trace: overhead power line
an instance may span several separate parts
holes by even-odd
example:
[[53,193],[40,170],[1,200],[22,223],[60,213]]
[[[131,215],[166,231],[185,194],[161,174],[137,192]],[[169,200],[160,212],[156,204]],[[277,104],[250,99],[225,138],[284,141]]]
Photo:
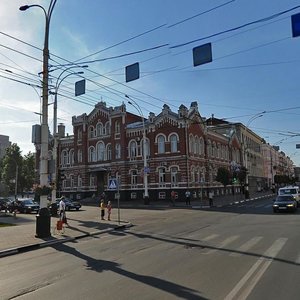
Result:
[[168,28],[171,28],[178,25],[188,21],[205,14],[209,12],[213,11],[217,9],[227,5],[231,3],[236,1],[237,0],[232,0],[227,2],[212,8],[205,11],[192,16],[177,22],[173,24],[168,26]]
[[265,22],[278,17],[282,15],[297,9],[300,8],[300,5],[299,5],[292,8],[280,12],[267,17],[263,18],[250,22],[244,24],[233,28],[229,29],[200,38],[196,39],[183,43],[175,45],[170,47],[172,49],[181,47],[197,42],[213,37],[218,36],[223,34],[241,29],[261,22]]

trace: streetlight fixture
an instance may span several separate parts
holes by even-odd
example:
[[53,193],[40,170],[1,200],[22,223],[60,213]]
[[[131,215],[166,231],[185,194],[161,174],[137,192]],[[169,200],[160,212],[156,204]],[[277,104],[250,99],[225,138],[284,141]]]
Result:
[[[250,198],[249,197],[249,179],[248,162],[248,157],[247,152],[249,147],[246,144],[245,138],[245,134],[244,132],[243,139],[243,147],[244,161],[244,165],[246,169],[245,185],[246,187],[246,199]],[[246,128],[248,128],[252,122],[258,118],[262,117],[266,112],[267,111],[263,111],[252,116],[248,121],[246,125]]]
[[[54,180],[54,184],[52,189],[51,200],[51,201],[53,205],[56,201],[57,183],[58,183],[57,176],[57,150],[58,146],[57,125],[57,98],[58,90],[62,82],[68,77],[74,75],[84,74],[84,72],[82,71],[69,73],[62,78],[61,78],[64,73],[71,69],[75,67],[81,67],[79,66],[73,66],[66,69],[62,72],[60,74],[57,79],[55,87],[55,93],[54,91],[55,97],[53,111],[53,136],[54,140],[53,155],[53,163],[54,171],[52,175]],[[80,66],[84,68],[89,67],[87,66]]]
[[[44,38],[43,59],[43,66],[42,73],[43,71],[42,92],[42,113],[41,136],[41,142],[40,165],[40,185],[42,189],[49,186],[48,179],[48,140],[49,136],[48,129],[48,90],[49,68],[49,32],[51,16],[57,0],[51,0],[47,12],[43,6],[36,4],[30,5],[26,5],[19,7],[20,11],[24,11],[32,7],[37,7],[43,10],[45,17],[45,34]],[[39,214],[40,216],[44,215],[45,223],[44,225],[37,217],[37,237],[46,237],[51,235],[50,230],[50,215],[46,213],[47,205],[47,195],[41,195],[40,200],[40,210]]]
[[147,160],[146,153],[147,155],[146,147],[147,149],[146,140],[146,135],[145,122],[143,114],[141,108],[136,101],[127,95],[124,96],[129,99],[128,103],[134,107],[136,108],[136,109],[139,113],[142,120],[143,128],[143,157],[144,167],[143,171],[144,185],[144,202],[145,204],[149,204],[149,200],[148,183],[148,173]]

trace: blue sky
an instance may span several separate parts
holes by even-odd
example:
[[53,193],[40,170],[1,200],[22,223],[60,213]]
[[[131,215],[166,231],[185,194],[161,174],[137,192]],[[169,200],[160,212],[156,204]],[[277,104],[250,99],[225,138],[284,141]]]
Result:
[[[277,145],[300,167],[300,153],[295,144],[300,143],[300,120],[299,92],[300,38],[292,38],[290,18],[292,14],[300,13],[299,8],[272,19],[180,47],[175,46],[212,35],[286,11],[300,5],[299,1],[287,0],[180,0],[114,0],[57,0],[51,21],[50,38],[51,65],[53,70],[59,65],[74,61],[90,65],[83,75],[87,80],[87,95],[74,98],[74,82],[81,79],[78,75],[66,78],[60,86],[58,102],[58,121],[66,124],[68,133],[72,134],[71,116],[90,112],[96,102],[103,100],[111,107],[126,102],[125,93],[136,100],[147,117],[150,111],[158,114],[166,102],[175,112],[182,103],[188,107],[192,101],[197,101],[201,115],[207,117],[225,118],[229,121],[247,124],[255,114],[266,111],[263,115],[250,123],[250,128],[268,142]],[[47,8],[50,1],[43,0],[39,1],[1,0],[0,16],[0,134],[10,135],[10,140],[19,145],[24,154],[34,150],[31,140],[31,125],[39,123],[39,116],[33,112],[40,112],[40,90],[5,77],[37,85],[41,79],[38,75],[42,68],[42,54],[45,17],[40,9],[32,8],[24,12],[19,11],[19,6],[26,4],[39,4]],[[209,42],[212,42],[213,62],[193,68],[192,48]],[[124,73],[125,66],[136,62],[140,63],[141,79],[126,84]],[[53,107],[49,104],[49,125],[52,132]],[[61,69],[52,72],[51,84],[55,84]],[[127,109],[135,113],[133,106],[127,105]],[[140,50],[139,54],[127,55]],[[35,45],[38,50],[28,45]],[[54,102],[50,96],[49,103]]]

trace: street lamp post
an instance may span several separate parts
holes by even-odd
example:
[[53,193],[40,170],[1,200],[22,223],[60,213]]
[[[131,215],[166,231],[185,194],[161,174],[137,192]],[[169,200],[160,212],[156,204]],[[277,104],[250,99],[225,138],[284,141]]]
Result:
[[[244,161],[244,165],[246,169],[246,175],[245,179],[246,193],[245,197],[248,199],[249,197],[249,179],[248,162],[248,157],[247,152],[249,147],[246,144],[245,138],[245,134],[244,132],[243,139],[243,147]],[[253,121],[258,118],[262,117],[265,112],[266,114],[266,110],[262,112],[258,113],[251,117],[248,121],[246,125],[246,128],[248,128]]]
[[[62,82],[68,77],[72,75],[83,74],[84,72],[82,71],[69,73],[62,78],[61,78],[63,74],[72,68],[76,67],[78,66],[73,66],[66,69],[62,72],[60,74],[57,79],[55,87],[55,98],[53,106],[53,136],[54,140],[53,153],[53,162],[54,168],[52,176],[54,181],[54,184],[52,190],[51,201],[53,205],[56,201],[57,183],[58,183],[57,176],[57,150],[58,146],[57,125],[57,100],[58,90]],[[82,66],[83,68],[88,67],[86,66]]]
[[[49,137],[48,120],[48,82],[49,72],[48,68],[49,58],[49,32],[51,16],[57,0],[51,0],[47,12],[43,6],[37,4],[20,6],[19,10],[24,11],[32,7],[38,7],[43,10],[45,17],[45,32],[43,54],[43,67],[42,74],[43,72],[42,93],[42,113],[41,136],[41,142],[40,165],[40,186],[43,188],[49,186],[48,171],[48,141]],[[50,230],[50,216],[48,216],[46,211],[47,207],[47,195],[40,195],[40,210],[39,214],[40,216],[44,215],[44,219],[47,224],[43,224],[37,217],[37,237],[46,237],[51,235]]]
[[149,204],[149,200],[148,183],[148,175],[147,159],[146,155],[147,153],[146,134],[145,123],[143,114],[141,109],[137,102],[131,98],[127,95],[124,96],[129,99],[131,100],[127,102],[135,108],[139,113],[142,120],[143,130],[143,158],[144,168],[143,172],[144,186],[144,202],[145,204]]

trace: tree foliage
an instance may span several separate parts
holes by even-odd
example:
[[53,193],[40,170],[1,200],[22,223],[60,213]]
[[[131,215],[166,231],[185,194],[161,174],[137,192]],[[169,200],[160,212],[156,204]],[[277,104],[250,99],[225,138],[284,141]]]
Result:
[[0,179],[2,183],[6,188],[10,194],[14,194],[17,180],[17,192],[21,192],[26,191],[31,189],[34,182],[35,167],[34,156],[31,152],[23,157],[22,157],[20,149],[18,145],[14,143],[6,149],[6,153],[0,163],[1,164],[0,173]]
[[220,167],[217,172],[217,175],[216,180],[224,185],[225,188],[231,181],[231,175],[230,171],[226,168],[222,167]]

